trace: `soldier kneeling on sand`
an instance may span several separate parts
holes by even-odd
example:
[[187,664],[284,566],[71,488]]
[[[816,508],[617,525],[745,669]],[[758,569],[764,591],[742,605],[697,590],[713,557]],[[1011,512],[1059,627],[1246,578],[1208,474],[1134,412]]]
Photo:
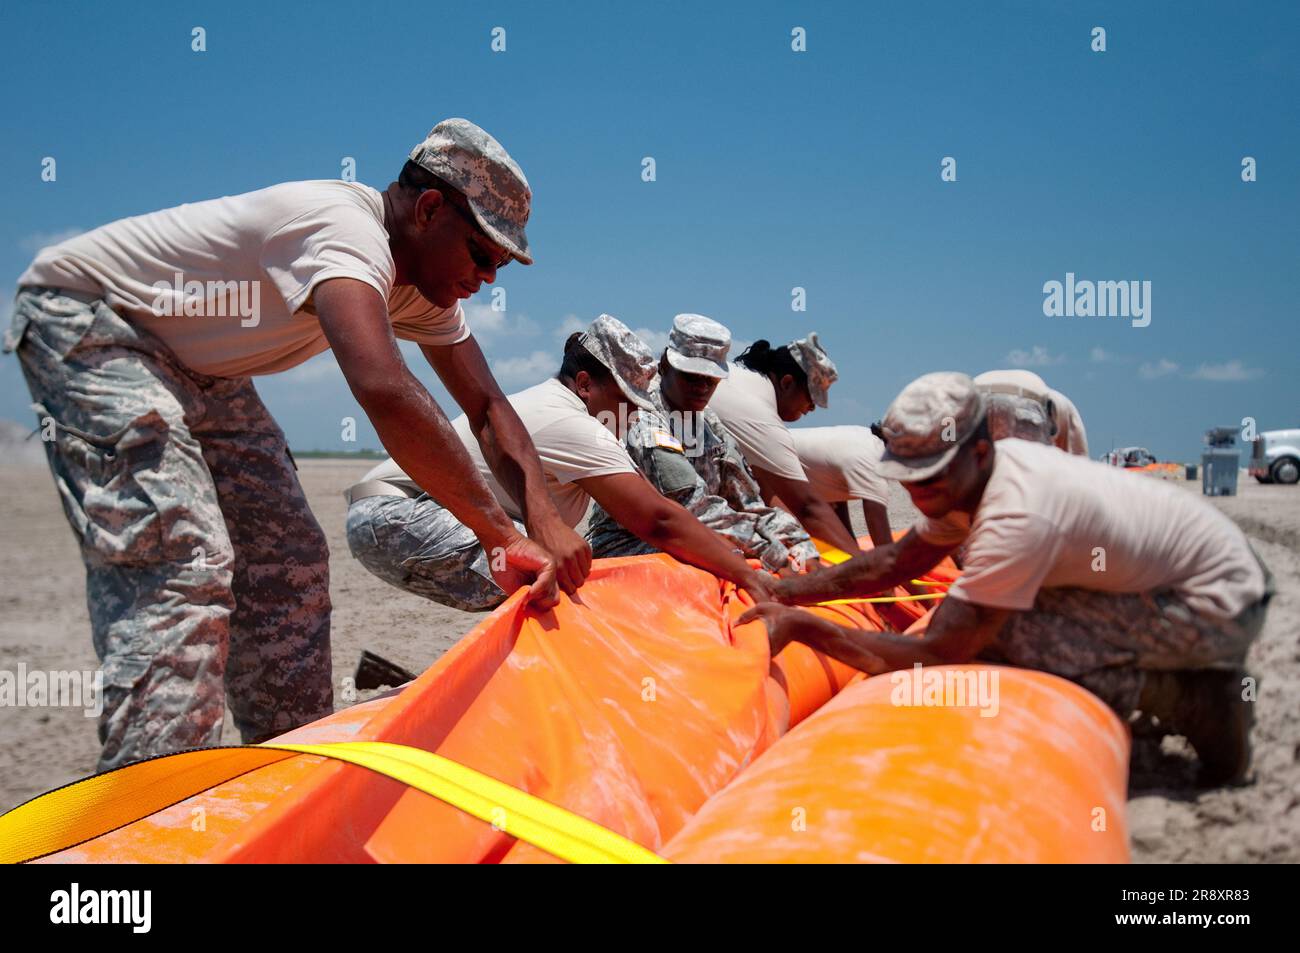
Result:
[[[799,522],[788,511],[765,504],[756,480],[735,441],[708,404],[720,381],[728,376],[726,359],[731,343],[731,332],[721,324],[699,314],[678,314],[648,393],[655,410],[639,412],[629,427],[624,442],[625,449],[653,486],[663,495],[680,503],[708,528],[718,533],[746,557],[757,559],[771,572],[796,571],[819,560],[817,550]],[[587,538],[596,557],[635,555],[657,550],[599,506],[593,509]]]
[[923,376],[901,391],[881,423],[886,445],[881,472],[901,481],[923,516],[897,544],[874,549],[834,568],[777,583],[778,600],[794,604],[871,596],[925,572],[963,543],[967,544],[963,574],[948,592],[922,637],[848,629],[782,604],[757,605],[746,617],[766,620],[774,654],[794,639],[870,673],[981,659],[1054,673],[1085,686],[1126,719],[1136,711],[1155,716],[1166,729],[1186,736],[1200,757],[1202,784],[1238,783],[1249,771],[1252,706],[1246,689],[1245,656],[1264,623],[1273,580],[1238,527],[1206,501],[1160,481],[1138,479],[1106,465],[1019,438],[990,440],[984,398],[967,375],[947,372]]
[[[539,455],[546,490],[563,520],[573,528],[582,521],[592,500],[647,545],[737,584],[758,597],[769,597],[772,577],[750,568],[743,557],[678,503],[661,495],[640,473],[619,438],[640,411],[655,411],[647,390],[655,371],[653,355],[634,333],[614,317],[601,314],[586,331],[569,336],[558,376],[508,397]],[[390,460],[375,468],[348,491],[347,536],[351,552],[370,572],[399,588],[457,609],[481,612],[501,604],[509,593],[497,583],[501,574],[473,532]],[[464,415],[451,424],[503,509],[523,531],[527,516],[519,500],[495,475]]]

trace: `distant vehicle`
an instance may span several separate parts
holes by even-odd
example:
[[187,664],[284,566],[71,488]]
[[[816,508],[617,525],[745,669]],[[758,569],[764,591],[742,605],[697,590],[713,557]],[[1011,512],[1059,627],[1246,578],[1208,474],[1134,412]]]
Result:
[[1296,484],[1300,477],[1300,429],[1288,429],[1260,432],[1254,442],[1248,472],[1261,483]]
[[1143,447],[1129,447],[1114,449],[1100,456],[1099,460],[1113,466],[1128,468],[1143,468],[1158,462],[1155,456],[1147,449]]

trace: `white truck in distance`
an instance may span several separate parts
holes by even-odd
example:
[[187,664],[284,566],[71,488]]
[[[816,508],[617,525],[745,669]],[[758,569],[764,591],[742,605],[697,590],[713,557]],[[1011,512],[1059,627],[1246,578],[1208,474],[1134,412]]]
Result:
[[1261,483],[1296,484],[1300,477],[1300,428],[1260,432],[1254,442],[1248,472]]

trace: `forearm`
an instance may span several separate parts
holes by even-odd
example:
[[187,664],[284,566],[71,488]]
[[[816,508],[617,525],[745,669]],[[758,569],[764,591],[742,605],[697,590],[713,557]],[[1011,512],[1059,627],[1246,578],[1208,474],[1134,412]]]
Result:
[[825,568],[819,572],[785,579],[777,586],[777,593],[782,602],[794,605],[805,605],[818,603],[832,599],[866,597],[892,588],[911,579],[911,575],[897,564],[897,546],[892,544],[862,553],[843,563]]
[[875,671],[879,669],[878,661],[884,661],[887,670],[906,669],[919,662],[924,665],[943,664],[945,660],[932,651],[924,639],[887,632],[874,632],[838,626],[827,620],[808,614],[808,619],[794,635],[794,639],[830,657],[863,671]]
[[540,461],[531,438],[514,409],[507,400],[501,399],[490,403],[482,424],[474,431],[490,469],[513,499],[519,502],[526,525],[532,530],[537,522],[559,518],[549,493]]
[[833,504],[832,507],[837,517],[847,530],[852,534],[853,530],[852,521],[848,501],[840,501]]
[[860,552],[857,541],[841,521],[829,504],[818,498],[811,498],[792,505],[792,511],[807,532],[814,538],[830,544],[849,554]]
[[873,544],[877,547],[887,545],[893,542],[893,538],[887,508],[882,504],[874,501],[862,500],[861,504],[867,529]]
[[472,531],[487,548],[505,544],[517,532],[474,464],[443,411],[413,375],[404,368],[400,378],[393,386],[376,393],[357,394],[363,409],[374,425],[383,446],[407,475]]
[[752,572],[744,557],[730,548],[729,542],[691,516],[689,511],[665,499],[666,506],[656,513],[652,522],[637,533],[644,541],[684,562],[696,566],[733,582],[740,583]]

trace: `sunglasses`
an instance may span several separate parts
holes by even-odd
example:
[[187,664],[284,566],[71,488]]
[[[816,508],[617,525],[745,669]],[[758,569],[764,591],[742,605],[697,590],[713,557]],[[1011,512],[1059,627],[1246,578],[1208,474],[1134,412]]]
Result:
[[[484,270],[499,270],[512,260],[513,255],[507,250],[499,260],[493,259],[474,239],[467,239],[467,246],[471,259],[477,268]],[[444,197],[445,203],[454,209],[474,230],[478,234],[482,234],[482,228],[467,206],[462,206],[463,197],[449,190],[441,190]],[[433,187],[429,187],[421,190],[421,194],[426,191]]]
[[956,457],[935,474],[927,478],[920,480],[913,480],[907,481],[909,485],[915,487],[926,487],[936,485],[945,480],[956,458]]

